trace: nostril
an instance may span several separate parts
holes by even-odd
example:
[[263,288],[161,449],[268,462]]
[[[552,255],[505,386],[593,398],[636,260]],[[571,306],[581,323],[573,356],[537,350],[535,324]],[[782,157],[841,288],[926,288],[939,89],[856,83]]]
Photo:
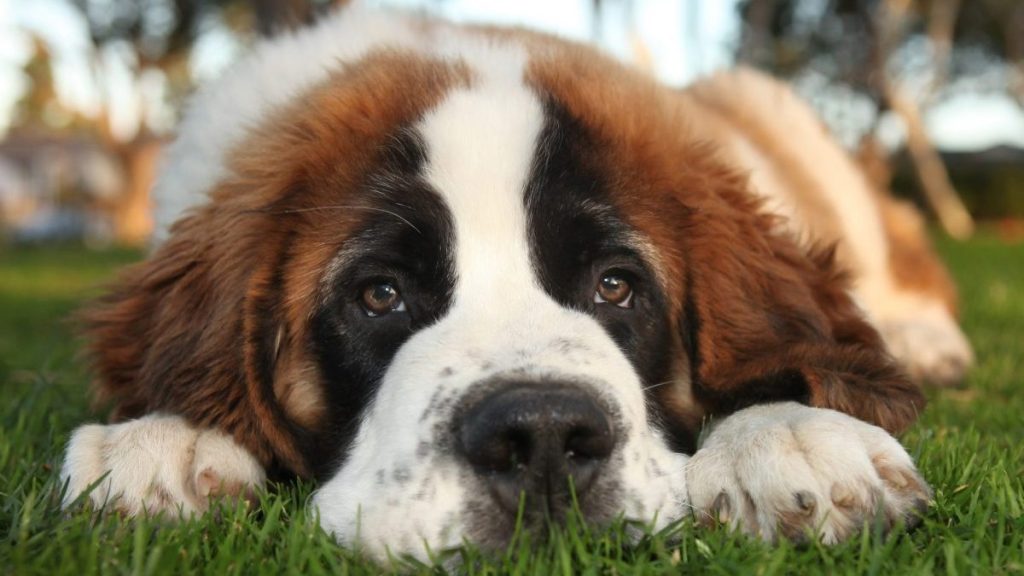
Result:
[[468,459],[474,466],[484,471],[502,473],[525,469],[531,457],[532,442],[529,433],[523,430],[512,428],[501,430],[494,434],[480,433],[481,426],[469,426],[462,429],[461,442]]
[[505,467],[500,470],[505,471],[524,469],[530,461],[532,448],[532,441],[529,433],[522,430],[513,429],[509,433],[505,442],[506,448],[504,458]]
[[604,460],[610,456],[615,446],[615,439],[605,418],[598,425],[594,426],[577,427],[570,431],[566,439],[565,448],[566,459],[573,461]]

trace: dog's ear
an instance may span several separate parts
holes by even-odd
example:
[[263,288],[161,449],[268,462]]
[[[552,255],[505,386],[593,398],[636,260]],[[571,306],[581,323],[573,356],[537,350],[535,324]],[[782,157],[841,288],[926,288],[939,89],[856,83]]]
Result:
[[724,414],[754,403],[788,399],[839,410],[897,433],[909,426],[924,406],[924,397],[889,355],[878,333],[869,325],[850,296],[846,276],[836,268],[833,249],[804,249],[782,231],[777,219],[761,211],[759,202],[746,192],[743,182],[723,180],[727,185],[702,198],[687,210],[683,237],[686,271],[680,331],[683,345],[689,356],[693,395],[711,414]]
[[[167,240],[144,261],[125,270],[109,292],[83,310],[84,334],[94,373],[94,394],[99,402],[113,404],[113,420],[123,420],[158,411],[181,415],[196,426],[221,428],[252,453],[269,471],[285,470],[307,477],[311,471],[305,456],[309,428],[315,419],[306,400],[295,396],[300,387],[308,398],[318,384],[302,363],[303,310],[296,311],[314,298],[317,276],[337,246],[317,237],[313,248],[299,249],[294,245],[302,229],[317,229],[306,222],[317,215],[290,206],[290,199],[315,204],[320,198],[308,181],[309,173],[328,161],[326,149],[336,150],[342,147],[326,137],[334,109],[322,105],[325,93],[311,105],[322,104],[317,117],[275,122],[254,133],[234,160],[232,174],[210,191],[208,201],[172,225]],[[300,266],[301,285],[289,286],[288,266]],[[337,217],[331,231],[343,238],[345,218]],[[287,309],[285,292],[292,288],[291,309]]]
[[[322,389],[309,352],[308,318],[318,292],[320,276],[358,222],[360,211],[322,210],[340,204],[361,185],[361,180],[395,130],[416,120],[453,85],[469,82],[466,69],[446,61],[414,58],[402,52],[381,51],[339,68],[308,92],[271,115],[236,145],[228,160],[229,174],[208,193],[211,200],[172,226],[168,240],[145,261],[127,270],[111,291],[83,313],[98,398],[114,404],[114,419],[134,418],[157,410],[182,415],[196,425],[218,427],[228,432],[264,464],[308,476],[318,427],[323,419]],[[192,156],[164,167],[164,177],[209,160]]]
[[94,391],[97,401],[113,405],[112,418],[116,421],[134,418],[160,410],[183,416],[195,425],[216,427],[228,432],[266,467],[279,466],[300,474],[308,472],[295,438],[299,429],[288,419],[274,389],[274,373],[283,325],[280,314],[271,302],[269,285],[277,259],[274,227],[260,225],[261,216],[255,215],[243,225],[226,221],[233,209],[214,203],[184,219],[174,226],[169,240],[144,261],[126,270],[110,291],[82,311],[87,347],[95,374]]

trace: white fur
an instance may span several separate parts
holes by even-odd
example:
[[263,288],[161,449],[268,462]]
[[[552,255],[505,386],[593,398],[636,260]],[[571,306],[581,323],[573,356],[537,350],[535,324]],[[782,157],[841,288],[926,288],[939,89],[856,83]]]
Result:
[[247,131],[259,125],[272,110],[285,104],[322,80],[345,63],[357,60],[371,50],[383,46],[416,50],[430,45],[424,29],[415,25],[416,18],[407,13],[369,10],[357,3],[352,7],[337,11],[310,28],[294,33],[287,33],[260,43],[216,81],[206,85],[195,94],[186,108],[176,139],[169,148],[153,192],[156,208],[156,226],[154,242],[159,243],[166,239],[168,229],[186,210],[205,201],[208,192],[229,175],[228,154],[245,136]]
[[424,557],[428,551],[457,547],[467,535],[466,508],[475,496],[466,465],[447,453],[416,454],[421,443],[436,444],[439,428],[451,418],[454,405],[476,384],[494,376],[510,375],[525,379],[551,377],[591,383],[618,410],[628,434],[614,456],[608,473],[619,475],[625,516],[649,522],[657,516],[663,523],[683,513],[685,488],[682,471],[685,457],[670,451],[660,434],[647,426],[647,413],[640,380],[623,354],[593,317],[558,306],[540,287],[530,262],[523,195],[543,118],[541,104],[521,82],[525,55],[514,49],[481,45],[463,51],[479,78],[472,88],[453,92],[418,126],[427,148],[426,179],[444,197],[455,223],[457,282],[452,309],[439,323],[415,334],[394,358],[373,403],[362,422],[355,444],[341,470],[318,491],[314,499],[324,526],[344,542],[360,544],[367,552],[381,557],[388,549]]
[[876,325],[891,352],[903,365],[915,380],[941,385],[957,385],[974,361],[972,348],[955,320],[949,313],[948,309],[936,300],[906,291],[892,293],[882,313],[876,314]]
[[[526,56],[518,48],[452,26],[419,27],[410,16],[351,8],[327,18],[309,30],[262,44],[220,80],[201,92],[190,107],[156,188],[162,237],[168,225],[228,174],[226,157],[249,128],[339,66],[382,44],[464,60],[474,76],[471,86],[451,92],[418,126],[427,150],[426,179],[442,196],[452,214],[456,237],[454,258],[458,275],[452,307],[443,319],[413,335],[397,352],[361,422],[350,452],[337,473],[320,487],[313,499],[323,525],[342,541],[380,557],[391,551],[425,558],[429,551],[459,546],[469,534],[467,505],[483,496],[471,471],[449,451],[435,449],[457,403],[481,381],[494,376],[570,379],[587,383],[615,410],[624,431],[607,470],[618,481],[621,512],[627,518],[664,524],[688,514],[687,475],[692,479],[691,493],[700,507],[708,494],[745,486],[769,503],[794,490],[826,490],[830,481],[865,478],[853,487],[874,486],[865,454],[879,454],[913,470],[899,444],[877,429],[827,411],[790,407],[753,408],[723,422],[694,459],[670,451],[659,430],[650,426],[641,382],[629,361],[593,317],[560,306],[541,289],[530,261],[523,193],[543,119],[540,102],[522,83]],[[189,513],[204,510],[211,476],[233,485],[259,486],[265,479],[252,457],[219,432],[194,430],[178,417],[154,415],[124,424],[81,427],[72,438],[62,474],[69,482],[69,500],[110,471],[90,497],[96,503],[112,501],[130,513],[173,507]],[[811,430],[819,435],[794,449],[791,438],[775,431],[778,426]],[[724,472],[742,470],[737,484]],[[840,465],[848,465],[852,475],[841,475]],[[760,477],[758,470],[777,470]]]
[[167,512],[189,515],[207,510],[209,497],[224,493],[233,495],[262,486],[265,480],[264,470],[249,453],[219,430],[197,430],[179,417],[155,413],[139,419],[119,424],[81,426],[74,432],[68,445],[61,473],[62,480],[68,484],[63,505],[69,505],[90,489],[88,498],[96,507],[111,506],[127,514]]
[[931,495],[903,447],[884,430],[835,411],[788,403],[754,406],[730,416],[715,427],[702,447],[686,465],[687,485],[696,516],[704,521],[714,517],[745,532],[771,541],[780,536],[778,529],[789,522],[791,530],[815,532],[825,544],[838,542],[860,528],[879,511],[889,523],[914,520],[913,512],[921,510]]
[[[426,27],[415,16],[398,11],[370,10],[358,2],[295,34],[286,34],[259,44],[221,78],[198,91],[187,108],[177,138],[170,147],[153,192],[157,224],[153,241],[162,243],[171,224],[192,207],[205,201],[207,192],[229,175],[228,158],[231,150],[270,113],[327,76],[330,71],[384,46],[444,57],[460,58],[479,50],[493,55],[499,51],[485,49],[492,42],[462,28],[434,20]],[[878,207],[861,170],[831,136],[809,106],[784,85],[760,73],[743,69],[703,81],[710,85],[725,84],[716,97],[735,96],[719,104],[755,120],[774,136],[773,142],[795,158],[803,158],[824,199],[839,217],[843,241],[857,268],[854,294],[876,326],[882,329],[896,356],[917,376],[931,380],[958,380],[973,362],[972,349],[952,316],[933,298],[899,289],[888,266],[888,246]],[[751,172],[753,189],[764,196],[772,209],[786,216],[792,230],[799,235],[809,229],[798,201],[780,180],[770,159],[739,132],[723,142]],[[503,69],[500,59],[489,64],[478,58],[477,72]],[[907,317],[927,317],[930,321],[908,324],[902,320]],[[942,343],[938,350],[928,345],[929,341]]]

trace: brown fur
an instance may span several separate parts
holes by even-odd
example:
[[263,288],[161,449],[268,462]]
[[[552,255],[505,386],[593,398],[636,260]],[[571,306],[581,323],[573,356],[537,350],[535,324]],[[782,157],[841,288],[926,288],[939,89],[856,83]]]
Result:
[[[382,51],[343,69],[270,119],[236,150],[234,175],[212,192],[212,201],[176,223],[167,242],[146,261],[128,270],[110,293],[87,312],[89,347],[97,374],[96,393],[114,403],[115,421],[161,410],[183,415],[195,425],[220,427],[265,465],[308,475],[310,443],[321,425],[319,382],[309,357],[311,346],[307,325],[325,268],[363,215],[345,201],[376,160],[376,151],[393,130],[416,119],[454,84],[468,82],[468,74],[460,67]],[[696,110],[683,98],[585,48],[516,31],[507,35],[541,48],[528,75],[538,90],[555,96],[590,129],[602,148],[592,162],[610,172],[620,210],[655,245],[658,272],[670,301],[669,323],[675,328],[676,380],[692,380],[691,386],[661,387],[657,392],[668,416],[693,432],[703,415],[727,413],[754,402],[792,398],[846,412],[895,432],[907,427],[924,402],[919,392],[892,363],[875,331],[856,312],[830,250],[805,250],[780,232],[773,218],[761,213],[742,175],[719,159],[714,149],[687,129]]]
[[937,256],[930,242],[922,216],[914,206],[906,201],[896,199],[884,190],[875,188],[875,193],[889,245],[888,261],[890,271],[897,286],[906,290],[934,297],[945,306],[955,318],[958,313],[958,296],[956,287],[949,273]]
[[739,171],[724,164],[711,147],[690,132],[690,117],[701,112],[639,74],[599,59],[581,49],[567,46],[561,54],[534,62],[532,80],[563,103],[591,130],[605,153],[594,166],[615,166],[614,185],[621,209],[657,246],[673,312],[672,322],[680,322],[683,350],[690,360],[691,398],[680,397],[680,390],[664,386],[663,403],[678,410],[677,417],[691,420],[695,405],[708,414],[725,414],[755,402],[789,398],[840,410],[898,433],[912,423],[924,403],[923,396],[888,355],[878,333],[867,323],[849,297],[846,276],[837,270],[832,249],[804,249],[780,232],[777,220],[763,213]]
[[909,202],[898,199],[890,192],[892,177],[889,161],[882,145],[874,137],[866,136],[860,143],[856,156],[858,163],[867,176],[878,205],[889,246],[889,269],[897,285],[904,289],[932,296],[937,299],[956,317],[958,312],[958,297],[956,287],[949,273],[939,259],[930,243],[922,214]]
[[[85,312],[89,349],[96,372],[95,389],[98,398],[114,402],[113,421],[123,420],[160,410],[180,414],[198,426],[216,426],[228,432],[266,466],[277,465],[304,476],[309,473],[303,442],[315,426],[310,400],[292,397],[310,387],[302,356],[309,348],[306,317],[317,295],[321,273],[362,214],[358,209],[337,209],[374,161],[375,151],[396,127],[413,121],[455,82],[465,82],[465,73],[448,65],[382,52],[341,70],[289,108],[281,111],[239,148],[234,164],[235,175],[210,194],[213,200],[174,225],[169,240],[145,261],[128,269],[111,291]],[[286,352],[279,376],[292,381],[272,382],[281,350]]]
[[[766,128],[762,119],[748,117],[754,113],[743,106],[722,102],[720,97],[721,91],[729,86],[718,86],[717,76],[697,83],[686,89],[681,96],[691,101],[695,109],[695,117],[700,119],[699,130],[713,141],[727,143],[741,135],[748,140],[770,161],[765,168],[785,189],[805,216],[802,220],[808,237],[827,244],[840,242],[842,229],[835,209],[821,194],[820,185],[809,171],[807,159],[799,156],[799,149],[778,144],[776,135]],[[847,250],[839,254],[840,262],[849,269],[859,265]],[[727,146],[722,146],[721,152],[726,160],[740,161],[729,156],[733,151]]]

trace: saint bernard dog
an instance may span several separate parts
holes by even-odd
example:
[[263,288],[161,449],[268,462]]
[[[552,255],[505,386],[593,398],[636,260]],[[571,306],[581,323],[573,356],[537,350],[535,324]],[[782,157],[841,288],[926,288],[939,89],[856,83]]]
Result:
[[877,514],[889,527],[914,522],[931,491],[896,438],[924,407],[919,381],[957,382],[971,362],[971,351],[955,320],[953,288],[913,212],[877,190],[804,104],[780,83],[750,69],[727,72],[675,91],[587,46],[520,29],[461,25],[357,6],[339,10],[310,28],[261,43],[221,78],[201,90],[188,108],[155,188],[163,230],[153,251],[85,312],[97,397],[113,407],[111,423],[83,425],[72,434],[63,466],[67,505],[88,501],[127,513],[200,514],[214,497],[244,497],[271,478],[302,477],[319,481],[311,502],[324,528],[340,542],[377,557],[450,549],[468,541],[492,550],[508,543],[518,521],[528,528],[560,521],[574,508],[595,525],[621,518],[661,526],[686,518],[721,522],[762,539],[814,537],[831,544],[848,537]]

